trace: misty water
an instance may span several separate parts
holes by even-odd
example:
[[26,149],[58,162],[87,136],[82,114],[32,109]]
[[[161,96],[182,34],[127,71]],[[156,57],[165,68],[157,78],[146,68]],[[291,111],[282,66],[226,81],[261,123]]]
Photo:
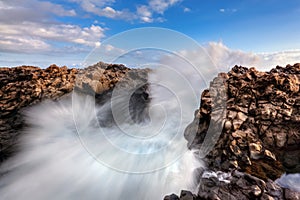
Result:
[[[192,121],[194,111],[199,105],[198,99],[200,94],[195,94],[192,86],[183,73],[164,67],[158,67],[149,74],[148,80],[150,84],[149,89],[151,101],[149,107],[149,119],[141,123],[134,123],[129,115],[128,108],[128,95],[113,95],[112,100],[101,105],[95,104],[94,96],[84,95],[75,91],[70,95],[57,102],[44,102],[26,111],[26,122],[29,126],[24,132],[20,142],[20,152],[14,157],[3,164],[0,172],[5,174],[1,179],[0,188],[1,198],[8,200],[27,199],[109,199],[113,200],[122,199],[126,200],[133,199],[162,199],[166,195],[172,193],[178,193],[183,189],[195,191],[197,185],[194,179],[194,170],[203,166],[196,156],[196,152],[187,150],[187,142],[184,138],[183,133],[186,126]],[[109,107],[114,107],[113,112],[116,123],[111,126],[102,126],[98,124],[107,114]]]
[[[126,200],[140,199],[145,200],[162,199],[166,194],[177,193],[184,189],[196,192],[195,169],[204,166],[197,156],[199,152],[187,150],[187,143],[183,135],[185,127],[194,119],[194,112],[200,105],[200,95],[203,89],[208,88],[210,82],[219,72],[212,63],[207,54],[193,42],[187,42],[180,37],[172,37],[169,33],[165,43],[169,45],[181,41],[196,46],[197,51],[184,51],[180,53],[185,59],[175,56],[166,55],[159,58],[159,65],[155,67],[149,75],[149,97],[151,101],[149,107],[149,118],[141,123],[135,123],[130,116],[128,100],[130,95],[123,93],[113,95],[112,101],[108,101],[100,105],[96,104],[94,96],[83,95],[75,91],[68,96],[57,102],[44,102],[29,109],[25,113],[27,128],[23,130],[19,145],[19,151],[14,157],[3,163],[0,170],[1,174],[0,189],[1,199],[9,200],[30,199],[35,200],[70,199],[79,200],[83,199]],[[285,179],[281,179],[281,184],[299,189],[299,176],[284,176]],[[105,120],[111,107],[116,124],[109,126],[102,126],[99,122]],[[156,45],[161,48],[161,34],[154,35],[152,31],[148,47],[156,47],[153,41],[160,42]],[[91,54],[88,65],[99,61],[99,52]],[[217,66],[229,66],[215,59],[213,51],[211,56]],[[136,42],[139,38],[144,46],[144,32],[136,34],[143,37],[134,37]],[[152,54],[136,54],[144,58],[150,58]],[[130,55],[128,60],[124,55],[124,62],[133,59]],[[121,41],[130,41],[132,40],[123,37]],[[187,56],[187,52],[192,52],[191,57]],[[113,44],[123,44],[118,40]],[[133,63],[140,65],[137,59]],[[200,72],[197,68],[193,66],[200,66]]]

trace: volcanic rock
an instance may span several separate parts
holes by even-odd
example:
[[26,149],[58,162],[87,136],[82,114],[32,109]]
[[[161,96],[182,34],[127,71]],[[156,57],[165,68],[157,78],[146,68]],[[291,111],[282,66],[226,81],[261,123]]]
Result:
[[0,122],[1,126],[0,133],[0,163],[10,155],[15,149],[11,147],[17,142],[18,131],[24,126],[22,115],[19,111],[21,109],[39,102],[43,99],[52,99],[54,100],[59,98],[63,95],[72,91],[75,81],[75,77],[78,72],[78,69],[69,69],[66,67],[59,67],[55,65],[52,65],[46,69],[41,69],[37,67],[25,66],[10,68],[0,68]]
[[[200,107],[196,112],[194,120],[187,128],[185,132],[185,136],[188,141],[189,148],[201,149],[204,144],[204,140],[207,135],[210,135],[209,130],[212,126],[216,126],[216,120],[213,119],[216,110],[223,110],[226,114],[224,120],[218,121],[222,124],[223,128],[212,150],[206,154],[204,158],[210,169],[226,171],[232,169],[236,169],[266,180],[270,179],[274,180],[278,178],[285,172],[300,172],[300,95],[299,91],[300,79],[300,63],[293,66],[289,65],[284,68],[279,66],[269,72],[260,72],[253,68],[248,69],[244,67],[236,66],[228,73],[219,75],[223,81],[213,81],[209,90],[205,90],[202,94]],[[217,104],[218,100],[225,98],[219,92],[216,97],[215,91],[222,87],[222,83],[225,86],[227,95],[226,104]],[[225,110],[221,107],[225,105]]]
[[[265,200],[270,199],[295,199],[299,198],[300,193],[292,191],[288,189],[282,188],[273,181],[269,179],[265,181],[254,176],[235,170],[226,175],[227,179],[225,180],[219,179],[212,177],[202,177],[200,181],[200,185],[198,195],[195,199],[229,199],[233,200],[248,199],[261,199]],[[215,184],[210,184],[213,182]]]
[[[89,95],[94,95],[98,104],[102,104],[110,98],[114,87],[118,84],[119,92],[122,88],[126,88],[132,93],[129,105],[131,106],[130,111],[133,118],[137,120],[147,116],[147,103],[149,102],[147,90],[147,76],[148,70],[131,70],[123,65],[110,64],[100,62],[85,69],[68,69],[66,66],[60,67],[53,65],[45,69],[29,66],[25,66],[10,68],[0,68],[0,159],[0,164],[17,150],[17,146],[20,130],[25,126],[23,114],[24,109],[39,102],[49,99],[53,100],[57,100],[65,96],[75,89],[77,91]],[[112,119],[110,115],[102,124],[109,124],[108,119]]]
[[[284,68],[278,66],[269,72],[260,72],[255,69],[236,66],[227,74],[221,73],[212,82],[209,89],[202,92],[200,109],[196,110],[194,121],[185,129],[185,137],[188,141],[188,148],[199,150],[207,164],[207,170],[226,172],[230,174],[227,180],[223,180],[216,176],[202,176],[199,181],[199,189],[196,199],[299,199],[300,193],[279,186],[274,180],[278,178],[285,172],[289,173],[300,172],[300,94],[299,90],[300,80],[300,63],[293,66],[289,65]],[[214,132],[216,126],[222,126],[220,133]],[[219,91],[221,87],[226,88],[225,95]],[[204,151],[208,145],[212,146],[209,151]],[[226,98],[226,103],[220,103]],[[215,138],[208,141],[207,138]]]

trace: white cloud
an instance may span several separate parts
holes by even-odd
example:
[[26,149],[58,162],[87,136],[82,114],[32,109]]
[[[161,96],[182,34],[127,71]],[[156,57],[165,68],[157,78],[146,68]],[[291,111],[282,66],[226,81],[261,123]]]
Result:
[[[211,42],[204,46],[204,48],[217,68],[218,68],[222,71],[226,72],[236,65],[239,65],[247,67],[254,67],[260,70],[269,70],[277,66],[277,65],[284,66],[288,64],[294,64],[300,62],[300,50],[294,50],[278,52],[266,53],[257,53],[247,52],[239,50],[235,50],[231,49],[226,46],[221,42]],[[184,52],[184,56],[188,58],[187,59],[192,61],[192,63],[196,63],[199,58],[199,52],[195,51],[195,52],[188,51],[190,52]]]
[[[173,6],[182,1],[183,0],[150,0],[145,4],[136,5],[136,11],[131,11],[127,9],[118,10],[113,7],[115,0],[69,0],[70,2],[74,2],[80,5],[82,9],[86,12],[103,17],[115,19],[120,19],[130,21],[139,20],[144,23],[161,22],[166,21],[160,16],[154,16],[154,14],[159,15],[163,15],[166,10]],[[184,10],[187,12],[188,7]]]
[[150,0],[148,3],[150,8],[155,12],[160,14],[164,14],[165,11],[170,7],[176,4],[177,3],[181,2],[183,0]]
[[150,8],[144,5],[141,6],[138,6],[137,9],[137,14],[141,16],[152,17],[152,12],[148,9]]
[[144,22],[148,23],[152,23],[154,20],[152,18],[143,16],[142,18],[141,16],[141,20]]
[[75,16],[76,14],[75,10],[68,10],[64,8],[61,5],[52,3],[49,1],[27,0],[10,0],[8,1],[0,0],[0,17],[1,21],[0,23],[16,23],[24,21],[44,21],[48,20],[51,15],[62,16]]
[[24,52],[41,51],[43,52],[49,50],[51,46],[46,41],[53,41],[71,43],[75,44],[88,46],[95,47],[101,38],[104,37],[104,29],[99,26],[91,25],[93,26],[82,28],[76,25],[58,24],[45,24],[30,22],[24,22],[20,24],[0,24],[0,49],[3,51],[20,51]]
[[116,2],[114,1],[116,0],[68,0],[71,2],[80,3],[84,9],[85,8],[87,10],[91,9],[95,7],[103,7],[111,5]]
[[264,66],[272,66],[274,67],[278,65],[281,66],[286,66],[287,64],[291,64],[300,63],[300,49],[294,49],[296,50],[283,51],[279,52],[267,53],[262,53],[258,54],[261,58],[261,65]]
[[230,9],[226,8],[228,9],[222,8],[218,10],[222,13],[233,13],[237,12],[237,9],[234,8]]
[[[54,4],[48,1],[36,1],[32,2],[31,0],[32,5],[33,3],[33,8],[34,8],[40,12],[42,11],[45,12],[51,12],[56,15],[59,16],[76,16],[76,14],[75,10],[68,10],[64,9],[62,5]],[[23,1],[22,1],[23,3],[25,2]]]
[[135,15],[132,13],[126,10],[115,10],[114,8],[107,6],[104,8],[95,10],[94,14],[96,14],[100,16],[103,16],[109,18],[115,19],[132,20],[135,18]]
[[186,7],[182,10],[186,13],[189,12],[191,12],[191,9]]
[[[136,5],[136,11],[129,11],[128,9],[116,10],[113,6],[116,0],[69,0],[69,1],[78,3],[84,11],[100,16],[115,19],[121,19],[131,21],[135,20],[139,20],[144,23],[163,22],[162,17],[158,16],[154,17],[154,14],[159,15],[163,15],[166,10],[183,0],[149,0],[146,4]],[[186,12],[187,10],[189,8],[186,8]]]
[[73,16],[77,13],[73,10],[67,10],[61,5],[52,3],[48,1],[26,0],[14,0],[6,1],[0,0],[0,52],[15,52],[24,53],[41,52],[39,53],[47,52],[66,51],[73,52],[76,50],[82,50],[87,47],[93,47],[98,45],[100,39],[104,37],[104,30],[101,26],[92,25],[88,27],[81,27],[77,25],[68,24],[64,24],[54,21],[53,16]]
[[0,33],[0,51],[11,52],[25,52],[29,50],[32,52],[37,52],[42,51],[40,50],[46,51],[50,49],[50,45],[41,40],[24,37],[22,39],[22,37],[2,36]]
[[[234,50],[229,48],[220,42],[210,42],[201,48],[194,50],[183,50],[176,52],[188,62],[186,63],[184,62],[180,63],[180,61],[173,56],[170,57],[164,56],[161,62],[171,67],[178,65],[186,70],[190,70],[192,65],[196,68],[201,71],[206,81],[210,81],[220,72],[227,72],[236,65],[247,67],[254,67],[258,70],[264,71],[268,71],[272,68],[276,67],[277,65],[282,66],[286,66],[287,64],[291,64],[300,63],[300,50],[284,51],[280,52],[268,53],[256,53],[247,52],[239,50]],[[211,63],[215,64],[212,68]]]
[[152,13],[149,8],[149,7],[145,5],[140,5],[142,6],[138,6],[137,9],[137,14],[140,18],[142,22],[150,23],[153,22]]
[[165,21],[162,17],[158,17],[154,18],[153,16],[154,14],[163,15],[166,10],[178,3],[182,1],[183,0],[149,0],[147,5],[143,5],[137,6],[137,13],[136,11],[137,16],[141,21],[146,23],[157,22],[161,22]]
[[205,49],[211,58],[214,63],[215,63],[217,67],[221,68],[225,68],[229,69],[235,65],[239,65],[252,66],[258,63],[259,63],[260,59],[256,54],[240,51],[242,50],[233,50],[224,45],[222,42],[217,42],[219,43],[213,42],[209,42],[205,47]]
[[129,11],[125,9],[121,10],[117,10],[112,7],[112,6],[115,2],[115,0],[68,0],[79,4],[83,10],[89,13],[95,14],[96,15],[114,19],[118,19],[131,20],[135,19],[135,14],[130,12]]

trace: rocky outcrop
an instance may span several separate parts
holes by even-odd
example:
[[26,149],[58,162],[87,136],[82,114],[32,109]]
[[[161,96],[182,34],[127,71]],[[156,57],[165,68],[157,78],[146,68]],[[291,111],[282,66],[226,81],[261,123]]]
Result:
[[37,67],[28,66],[24,66],[12,68],[0,68],[0,146],[0,163],[13,153],[12,152],[17,149],[12,147],[16,144],[19,132],[18,132],[24,125],[22,115],[19,111],[23,108],[34,104],[41,101],[43,99],[57,99],[63,95],[72,91],[75,81],[75,77],[78,72],[78,69],[69,69],[66,67],[59,67],[55,65],[52,65],[46,69],[41,69]]
[[[236,66],[227,74],[218,75],[223,77],[227,95],[226,108],[226,116],[225,120],[217,123],[223,123],[223,130],[216,144],[213,149],[205,158],[209,168],[216,170],[238,169],[263,179],[276,179],[281,175],[283,171],[292,172],[300,172],[300,95],[299,91],[300,77],[300,63],[293,66],[288,65],[287,68],[277,67],[269,72],[260,72],[253,68],[248,69]],[[209,128],[215,121],[211,115],[220,107],[216,102],[223,96],[219,93],[213,95],[217,98],[213,99],[210,92],[221,88],[221,83],[215,85],[214,81],[210,90],[205,90],[202,95],[201,104],[200,109],[196,112],[194,121],[186,130],[185,135],[189,142],[189,148],[200,148]]]
[[[12,68],[0,68],[0,155],[0,164],[17,150],[17,142],[20,131],[25,125],[22,115],[23,108],[30,106],[47,99],[56,100],[71,92],[75,87],[77,91],[95,96],[98,104],[100,104],[106,101],[112,94],[112,90],[119,81],[122,80],[119,85],[133,90],[131,100],[131,104],[135,104],[142,99],[143,102],[139,102],[140,107],[130,109],[134,118],[140,118],[138,113],[143,113],[148,102],[147,85],[147,70],[131,70],[123,65],[109,64],[101,62],[84,69],[69,69],[66,67],[60,67],[53,65],[45,69],[41,69],[37,67],[28,66],[24,66]],[[143,84],[136,88],[138,86],[133,84],[138,82]]]
[[[125,108],[129,107],[129,114],[125,113],[121,114],[137,123],[144,121],[148,118],[148,113],[147,106],[150,101],[148,91],[148,77],[149,69],[130,69],[122,65],[118,65],[114,64],[110,65],[101,62],[80,71],[79,72],[76,77],[75,90],[77,92],[95,96],[95,100],[98,105],[101,105],[105,103],[109,103],[110,107],[106,112],[101,114],[98,118],[101,126],[111,126],[115,123],[111,107],[113,106],[114,108],[119,110],[118,113]],[[114,102],[107,101],[113,97]],[[115,104],[111,106],[111,102]]]
[[234,170],[229,173],[219,172],[216,173],[212,172],[203,174],[199,181],[198,193],[194,194],[188,191],[183,190],[179,196],[172,194],[165,197],[164,200],[230,200],[245,200],[250,199],[273,200],[275,199],[280,200],[296,200],[300,199],[300,193],[291,190],[286,188],[282,188],[276,183],[269,179],[265,181],[254,176]]
[[39,101],[46,98],[56,99],[66,93],[72,91],[74,85],[75,77],[78,71],[77,69],[69,69],[66,67],[59,67],[55,65],[52,65],[46,69],[41,69],[37,67],[28,66],[24,66],[12,68],[0,68],[0,78],[1,86],[0,84],[1,106],[1,117],[8,115],[21,108],[30,105]]
[[100,62],[96,64],[79,71],[76,77],[76,81],[75,85],[77,90],[94,95],[100,95],[112,89],[117,82],[124,77],[126,73],[127,73],[131,70],[123,65],[112,64],[108,64],[101,62]]
[[272,181],[278,178],[285,172],[300,172],[300,94],[299,90],[300,84],[300,64],[289,65],[284,68],[279,66],[269,72],[260,72],[253,68],[248,69],[244,67],[236,66],[227,74],[222,73],[212,82],[209,90],[205,90],[202,94],[200,108],[196,111],[194,121],[185,129],[185,137],[188,141],[188,147],[204,150],[207,143],[206,138],[212,135],[216,135],[214,131],[216,126],[222,126],[221,133],[209,141],[213,146],[210,151],[205,154],[203,158],[206,162],[209,170],[233,173],[230,184],[217,184],[215,189],[208,189],[213,192],[214,197],[207,195],[206,186],[205,179],[201,178],[204,181],[199,190],[198,197],[205,199],[221,199],[225,198],[240,199],[251,199],[255,198],[270,199],[292,199],[286,196],[297,195],[293,199],[299,198],[299,193],[295,193],[281,188]]
[[[260,72],[252,68],[247,68],[236,66],[228,73],[220,73],[212,82],[209,89],[202,92],[200,108],[195,112],[194,121],[186,128],[185,137],[188,141],[188,147],[206,151],[203,158],[207,164],[207,169],[213,172],[200,172],[196,177],[199,183],[198,193],[194,194],[188,191],[182,191],[180,196],[174,195],[165,196],[165,200],[224,199],[300,199],[299,193],[281,187],[274,182],[283,172],[300,172],[300,96],[299,92],[300,82],[300,64],[284,67],[277,67],[269,72]],[[119,95],[129,94],[129,111],[134,123],[147,118],[147,105],[150,101],[148,93],[147,75],[150,70],[140,70],[130,69],[122,65],[99,63],[85,69],[70,69],[53,65],[46,69],[27,66],[12,68],[0,68],[0,126],[0,164],[16,150],[19,131],[25,125],[22,115],[22,109],[46,99],[59,99],[74,90],[86,94],[95,96],[96,103],[101,104],[106,103],[108,98],[113,98]],[[112,118],[112,112],[108,112],[106,119],[99,124],[105,126],[113,124],[107,120]],[[118,102],[122,107],[122,102]]]

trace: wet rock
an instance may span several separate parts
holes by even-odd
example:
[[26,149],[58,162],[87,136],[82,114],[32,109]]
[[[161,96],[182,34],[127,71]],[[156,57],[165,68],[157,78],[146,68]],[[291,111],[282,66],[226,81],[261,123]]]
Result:
[[[234,170],[226,174],[226,182],[218,176],[210,175],[212,176],[207,176],[205,172],[204,173],[200,180],[199,190],[197,195],[193,195],[195,199],[206,200],[216,199],[220,200],[225,199],[237,200],[242,199],[248,200],[249,199],[275,199],[279,200],[292,199],[298,199],[300,194],[299,192],[292,191],[288,189],[283,189],[273,181],[269,179],[266,181],[260,179],[256,177],[240,171]],[[217,173],[222,174],[222,171]],[[209,174],[213,174],[211,171]]]
[[299,92],[300,68],[300,64],[296,64],[283,67],[277,67],[269,72],[260,72],[253,68],[248,68],[236,66],[225,76],[226,81],[211,84],[210,88],[204,91],[201,97],[201,104],[193,121],[188,127],[185,132],[185,136],[194,136],[192,137],[186,137],[189,148],[200,149],[205,140],[206,134],[211,136],[210,127],[217,125],[211,121],[217,116],[212,116],[212,111],[223,108],[214,101],[219,101],[213,98],[212,94],[223,85],[227,88],[226,115],[223,121],[223,128],[212,150],[205,155],[204,159],[208,166],[208,170],[222,171],[232,173],[228,182],[222,182],[216,176],[212,177],[208,177],[202,176],[199,180],[200,183],[197,198],[202,199],[299,199],[299,193],[286,189],[282,188],[273,181],[278,178],[285,172],[300,173],[300,96]]
[[289,189],[284,189],[284,196],[286,200],[300,200],[300,193],[298,192],[292,191]]
[[183,190],[182,192],[181,190],[180,199],[181,200],[195,200],[195,198],[196,198],[194,194],[193,194],[189,191],[187,191]]
[[180,200],[178,196],[174,194],[170,194],[172,195],[168,195],[164,197],[164,200]]
[[[25,66],[10,68],[0,68],[0,122],[1,126],[0,131],[0,164],[18,150],[17,146],[20,130],[25,126],[22,111],[27,107],[48,99],[55,100],[62,98],[74,90],[90,95],[94,95],[96,99],[96,103],[101,104],[111,97],[113,88],[119,83],[120,88],[125,88],[130,89],[132,95],[130,99],[130,114],[135,122],[147,116],[147,104],[149,101],[147,90],[147,74],[149,70],[139,70],[137,69],[131,70],[123,65],[109,64],[100,62],[85,69],[68,69],[66,66],[60,67],[52,65],[45,69],[29,66]],[[103,124],[109,124],[108,120],[112,117],[108,115]]]
[[196,195],[195,195],[191,192],[190,191],[182,190],[179,198],[178,196],[174,194],[168,195],[164,197],[164,200],[195,200],[197,199]]
[[19,111],[23,108],[37,103],[45,99],[51,99],[55,100],[72,91],[74,86],[76,74],[78,73],[78,69],[69,69],[66,67],[59,67],[55,65],[52,65],[44,70],[37,67],[25,66],[10,68],[0,68],[0,74],[1,80],[0,89],[1,93],[0,100],[0,123],[5,124],[0,131],[0,163],[17,150],[13,146],[17,143],[19,131],[24,125],[24,121],[22,115]]
[[[215,91],[223,86],[227,88],[226,111],[226,116],[223,122],[223,129],[219,135],[214,147],[204,158],[210,169],[228,171],[229,166],[247,172],[265,180],[270,179],[274,180],[280,177],[283,172],[300,172],[300,162],[299,158],[300,152],[300,95],[299,91],[300,69],[300,64],[296,64],[283,67],[277,67],[269,72],[260,72],[253,68],[248,69],[244,67],[236,66],[225,76],[226,81],[212,84],[210,88],[204,91],[201,97],[201,104],[199,110],[199,118],[195,118],[189,127],[187,134],[195,136],[187,138],[188,142],[189,148],[196,148],[200,149],[211,125],[212,110],[221,109],[220,105],[215,103],[216,99],[212,99],[211,91]],[[288,156],[289,153],[295,156]]]

